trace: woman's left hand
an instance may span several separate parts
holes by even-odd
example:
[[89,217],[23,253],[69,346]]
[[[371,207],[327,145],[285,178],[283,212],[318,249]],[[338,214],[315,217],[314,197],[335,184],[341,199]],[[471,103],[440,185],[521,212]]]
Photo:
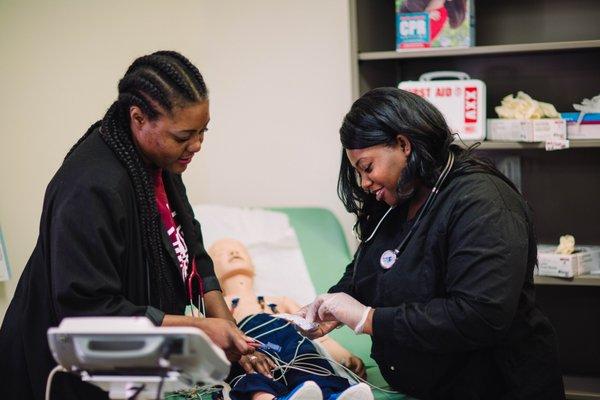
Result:
[[265,376],[269,378],[273,379],[271,372],[276,366],[272,360],[268,357],[262,353],[257,351],[251,355],[242,356],[239,363],[245,371],[247,373],[260,373]]
[[330,321],[338,321],[346,325],[352,329],[357,333],[362,333],[369,313],[371,308],[362,304],[346,293],[320,294],[312,303],[307,306],[306,319],[310,322],[316,322],[318,323]]
[[367,376],[365,366],[362,360],[358,357],[354,355],[351,355],[349,359],[344,363],[345,367],[346,367],[361,378],[366,380]]

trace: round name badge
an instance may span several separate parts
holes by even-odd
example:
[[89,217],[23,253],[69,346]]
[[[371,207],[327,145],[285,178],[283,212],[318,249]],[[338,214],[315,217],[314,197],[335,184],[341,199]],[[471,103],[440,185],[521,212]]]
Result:
[[380,262],[381,267],[385,269],[389,269],[393,266],[396,261],[397,257],[395,252],[392,250],[387,250],[381,255]]

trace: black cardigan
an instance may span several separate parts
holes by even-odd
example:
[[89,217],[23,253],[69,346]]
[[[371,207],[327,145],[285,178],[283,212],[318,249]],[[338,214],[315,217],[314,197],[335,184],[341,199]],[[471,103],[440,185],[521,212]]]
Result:
[[[187,294],[181,277],[175,252],[165,232],[163,236],[163,245],[170,256],[168,261],[175,286],[176,308],[169,310],[160,310],[149,305],[148,278],[134,190],[127,171],[96,131],[78,146],[56,173],[46,190],[37,244],[21,276],[13,299],[8,309],[0,331],[0,399],[43,399],[48,372],[56,364],[51,356],[46,337],[47,328],[58,325],[65,316],[146,316],[159,326],[165,314],[183,314],[187,301]],[[165,172],[163,176],[170,203],[183,227],[190,258],[195,257],[199,271],[204,280],[205,291],[221,290],[214,274],[212,261],[204,249],[200,228],[187,198],[181,176]],[[83,397],[89,398],[101,393],[93,388],[79,385],[76,380],[59,373],[53,392],[53,398]]]
[[377,362],[385,379],[397,390],[421,399],[494,399],[498,398],[563,399],[564,395],[558,363],[556,336],[548,320],[536,307],[532,274],[536,261],[536,243],[528,208],[522,197],[499,178],[485,173],[473,173],[452,178],[440,192],[433,206],[416,229],[414,235],[392,268],[386,271],[379,264],[381,254],[398,246],[409,228],[410,221],[406,221],[406,206],[397,207],[387,217],[372,240],[363,248],[353,280],[354,269],[351,263],[341,280],[329,292],[347,292],[364,304],[374,307],[372,356]]

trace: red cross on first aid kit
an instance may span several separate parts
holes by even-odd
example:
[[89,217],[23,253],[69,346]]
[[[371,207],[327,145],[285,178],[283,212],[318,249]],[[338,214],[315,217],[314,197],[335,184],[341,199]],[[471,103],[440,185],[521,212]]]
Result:
[[465,73],[453,71],[439,71],[424,74],[420,76],[418,81],[404,81],[399,84],[399,88],[416,94],[426,99],[439,109],[444,116],[453,133],[459,133],[461,140],[485,140],[486,112],[486,84],[480,80],[472,79]]

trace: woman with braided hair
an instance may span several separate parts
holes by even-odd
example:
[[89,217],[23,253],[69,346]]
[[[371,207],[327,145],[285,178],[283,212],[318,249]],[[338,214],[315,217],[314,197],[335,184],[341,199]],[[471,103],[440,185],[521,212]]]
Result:
[[[78,316],[145,316],[158,326],[194,326],[201,329],[235,361],[252,352],[250,340],[239,331],[223,299],[211,260],[203,246],[200,226],[194,217],[181,176],[201,147],[209,120],[208,92],[201,73],[185,57],[173,51],[160,51],[135,60],[119,83],[118,98],[110,107],[101,121],[94,123],[69,152],[46,190],[37,244],[22,275],[0,330],[0,399],[43,399],[48,375],[54,364],[46,339],[47,328],[58,325],[63,318]],[[107,394],[67,374],[58,374],[52,385],[52,398],[107,398]],[[189,310],[204,309],[208,318],[199,318],[185,313]]]

